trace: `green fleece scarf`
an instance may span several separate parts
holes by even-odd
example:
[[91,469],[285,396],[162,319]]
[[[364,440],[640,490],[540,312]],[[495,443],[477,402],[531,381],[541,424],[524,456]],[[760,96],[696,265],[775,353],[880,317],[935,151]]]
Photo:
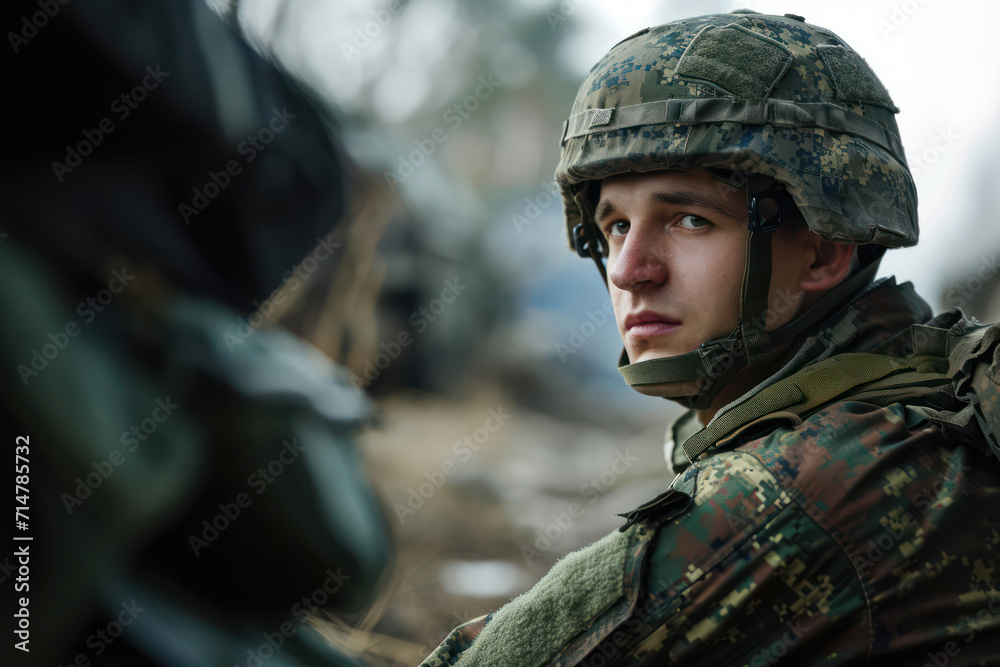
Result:
[[565,556],[535,586],[500,609],[458,661],[458,667],[533,667],[547,663],[579,633],[587,628],[604,610],[623,596],[626,556],[631,530],[623,533],[616,530],[597,542]]

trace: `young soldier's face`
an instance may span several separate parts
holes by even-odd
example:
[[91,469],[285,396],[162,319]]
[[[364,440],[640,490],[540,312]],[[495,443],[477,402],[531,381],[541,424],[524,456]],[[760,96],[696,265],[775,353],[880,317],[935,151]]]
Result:
[[[747,237],[745,191],[713,177],[707,170],[662,171],[615,176],[602,180],[595,218],[609,248],[608,265],[609,289],[618,327],[631,363],[686,353],[713,339],[728,336],[737,325]],[[796,262],[787,260],[791,247],[783,244],[781,229],[774,233],[771,302],[780,290],[793,294],[797,283]],[[791,306],[768,322],[770,330],[791,319],[795,308]]]

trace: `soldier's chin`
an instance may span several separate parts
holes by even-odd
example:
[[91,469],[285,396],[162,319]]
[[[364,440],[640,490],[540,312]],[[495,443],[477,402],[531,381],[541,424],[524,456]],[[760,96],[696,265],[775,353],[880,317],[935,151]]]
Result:
[[651,348],[645,348],[641,351],[637,352],[628,351],[630,363],[636,363],[649,360],[676,357],[691,351],[690,349],[685,350],[681,350],[669,348],[662,348],[655,347]]

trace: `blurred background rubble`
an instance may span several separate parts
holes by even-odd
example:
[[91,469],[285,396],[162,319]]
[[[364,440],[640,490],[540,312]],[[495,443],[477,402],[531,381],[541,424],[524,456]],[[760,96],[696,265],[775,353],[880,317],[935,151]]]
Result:
[[[438,297],[446,278],[461,279],[469,288],[365,386],[379,399],[384,423],[364,437],[376,482],[386,499],[400,542],[396,577],[373,630],[371,651],[387,664],[405,664],[434,646],[455,625],[494,609],[538,580],[556,558],[620,524],[616,516],[657,493],[669,482],[661,462],[663,429],[678,410],[673,404],[626,390],[614,365],[621,346],[603,287],[591,263],[579,260],[566,246],[561,206],[552,181],[561,127],[581,78],[612,45],[636,30],[676,18],[741,8],[744,3],[678,1],[619,4],[587,0],[541,1],[374,0],[347,5],[318,2],[246,2],[223,9],[255,44],[308,82],[340,111],[347,148],[370,177],[372,208],[351,223],[373,254],[356,263],[367,267],[363,296],[325,321],[330,330],[285,320],[361,377],[399,332],[414,331],[410,317]],[[871,63],[903,111],[897,118],[919,189],[922,238],[918,248],[889,252],[880,274],[912,281],[937,310],[958,306],[986,321],[999,319],[1000,190],[994,187],[999,87],[974,74],[999,63],[1000,57],[970,33],[987,30],[968,18],[994,8],[909,2],[850,2],[836,6],[766,1],[749,5],[765,13],[795,12],[840,34]],[[513,416],[466,462],[460,443],[500,404]],[[965,68],[945,68],[931,42],[962,33]],[[334,304],[353,292],[315,280],[313,301]],[[484,76],[503,82],[485,100],[469,102]],[[380,635],[412,641],[420,648],[407,655],[405,644],[377,642]],[[567,526],[559,523],[573,502],[584,508]],[[611,484],[595,496],[588,481],[603,475]],[[637,458],[634,465],[611,468],[621,451]],[[454,122],[455,105],[477,106],[460,122]],[[369,332],[348,339],[333,332]],[[434,143],[437,127],[446,137]]]
[[[381,423],[361,435],[361,444],[398,546],[394,566],[379,599],[364,616],[319,623],[320,631],[379,666],[415,664],[460,623],[495,609],[534,583],[557,558],[621,524],[617,516],[660,492],[669,482],[662,459],[663,429],[680,410],[672,403],[639,395],[626,388],[615,367],[621,344],[597,270],[568,249],[560,202],[552,180],[561,129],[582,76],[611,46],[637,30],[676,18],[738,9],[744,3],[692,0],[620,4],[595,0],[365,0],[351,3],[320,0],[209,0],[208,4],[254,48],[289,74],[327,114],[322,117],[354,163],[348,209],[329,239],[339,244],[339,261],[320,263],[267,318],[308,340],[351,372],[353,384],[375,396]],[[893,95],[907,155],[918,178],[922,239],[918,248],[889,252],[880,274],[912,281],[937,310],[958,305],[984,320],[999,320],[1000,193],[993,169],[1000,131],[996,122],[1000,85],[980,75],[1000,65],[989,31],[996,8],[970,3],[866,2],[851,0],[832,5],[764,0],[750,6],[766,13],[796,12],[842,36],[867,59]],[[952,66],[927,44],[954,43],[960,34],[962,67]],[[224,67],[226,54],[202,41],[208,59]]]

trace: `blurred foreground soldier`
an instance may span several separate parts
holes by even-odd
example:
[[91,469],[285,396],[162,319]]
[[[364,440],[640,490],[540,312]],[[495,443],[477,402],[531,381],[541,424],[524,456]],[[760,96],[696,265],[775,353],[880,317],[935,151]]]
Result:
[[594,67],[581,88],[564,131],[557,180],[561,184],[572,245],[582,256],[593,258],[607,283],[624,346],[619,368],[628,383],[642,393],[666,397],[690,408],[668,431],[666,460],[678,475],[665,492],[627,515],[622,529],[559,562],[536,587],[496,612],[457,629],[424,665],[915,665],[1000,665],[1000,512],[998,327],[982,327],[954,309],[935,317],[909,284],[874,278],[883,250],[917,243],[916,193],[898,135],[893,101],[867,64],[837,36],[794,15],[767,16],[744,10],[645,29],[618,44]]
[[305,619],[356,609],[369,603],[388,559],[386,524],[359,458],[351,432],[369,418],[370,403],[348,383],[349,374],[302,340],[265,322],[323,262],[338,262],[338,250],[326,237],[346,210],[349,169],[321,114],[201,2],[9,3],[2,13],[10,36],[4,75],[19,99],[17,126],[5,139],[0,201],[1,415],[9,481],[17,461],[28,521],[5,520],[0,557],[5,665],[127,665],[226,666],[354,665],[356,660],[327,646]]

